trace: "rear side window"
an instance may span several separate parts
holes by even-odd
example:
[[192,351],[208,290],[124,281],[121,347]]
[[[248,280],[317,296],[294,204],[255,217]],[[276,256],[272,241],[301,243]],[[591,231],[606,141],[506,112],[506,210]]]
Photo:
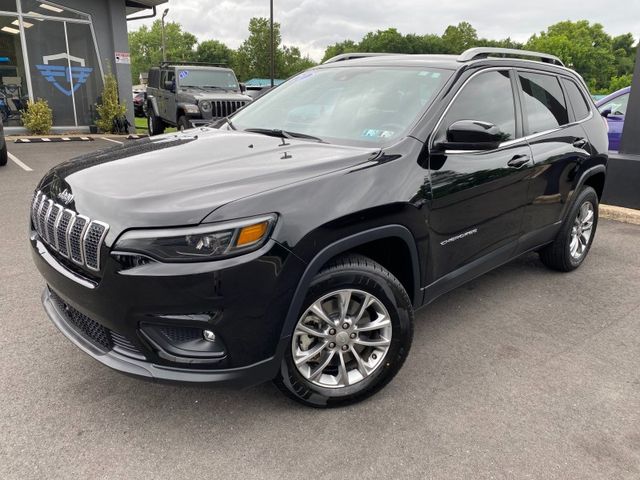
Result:
[[474,120],[492,123],[498,127],[505,135],[504,137],[506,141],[514,139],[516,135],[515,105],[511,81],[508,71],[491,71],[480,74],[471,79],[455,99],[446,115],[441,128],[437,135],[437,139],[444,139],[446,135],[446,130],[454,123],[461,120]]
[[529,129],[528,134],[533,134],[555,129],[560,127],[569,123],[568,111],[566,103],[558,78],[551,75],[523,72],[518,72],[523,93],[524,112],[528,121],[528,125]]
[[154,88],[159,88],[160,72],[158,69],[151,69],[149,73],[148,81],[148,85]]
[[574,81],[562,79],[564,84],[577,121],[583,120],[589,116],[590,108],[584,96]]

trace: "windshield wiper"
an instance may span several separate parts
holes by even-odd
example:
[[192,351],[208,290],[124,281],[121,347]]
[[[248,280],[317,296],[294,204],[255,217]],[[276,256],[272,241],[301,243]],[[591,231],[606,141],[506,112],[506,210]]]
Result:
[[233,90],[224,87],[212,85],[205,85],[200,88],[209,88],[221,90],[228,92],[233,91]]
[[329,143],[318,137],[302,133],[289,131],[278,129],[254,128],[248,128],[243,131],[254,133],[257,133],[280,138],[285,138],[290,139],[294,138],[312,140],[321,143]]

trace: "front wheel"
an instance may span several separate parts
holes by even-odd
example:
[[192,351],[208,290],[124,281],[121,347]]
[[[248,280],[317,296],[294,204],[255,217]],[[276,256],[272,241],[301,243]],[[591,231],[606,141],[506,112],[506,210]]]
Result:
[[411,345],[413,330],[413,311],[409,297],[400,282],[385,268],[368,258],[358,255],[349,255],[332,262],[315,277],[306,296],[303,309],[295,326],[277,378],[275,382],[285,394],[306,405],[321,408],[342,406],[358,402],[374,394],[389,383],[404,363]]
[[581,189],[563,225],[554,242],[539,251],[540,258],[545,265],[552,269],[565,272],[573,271],[580,266],[588,254],[595,236],[598,220],[598,197],[594,189],[588,186]]
[[153,136],[158,135],[164,133],[165,127],[164,121],[155,115],[152,107],[148,107],[149,112],[147,118],[147,124],[149,136]]
[[188,120],[186,116],[183,115],[178,118],[177,124],[179,131],[183,131],[187,129],[192,128],[191,122]]

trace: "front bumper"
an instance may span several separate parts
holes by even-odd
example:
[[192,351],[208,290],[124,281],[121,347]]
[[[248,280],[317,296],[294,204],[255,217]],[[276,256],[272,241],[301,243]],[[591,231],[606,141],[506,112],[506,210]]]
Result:
[[105,352],[98,348],[68,322],[64,313],[52,298],[52,293],[47,287],[42,294],[42,303],[47,314],[52,322],[74,345],[93,358],[104,365],[125,374],[150,380],[173,382],[206,383],[213,383],[245,387],[268,381],[276,376],[285,342],[281,341],[276,353],[273,357],[249,366],[239,368],[216,370],[193,370],[177,368],[154,364],[144,360],[136,359],[113,350]]
[[[285,317],[304,264],[286,249],[275,242],[266,245],[263,250],[227,261],[186,264],[163,264],[127,269],[106,253],[99,278],[83,280],[68,270],[34,233],[31,239],[33,260],[48,285],[42,296],[45,311],[60,331],[83,351],[107,366],[130,375],[157,380],[202,383],[222,383],[243,386],[258,384],[275,377],[282,357],[284,341],[282,331]],[[180,356],[181,349],[162,348],[149,333],[148,327],[213,330],[223,348],[207,359],[195,355]],[[96,336],[87,333],[91,328],[100,330],[105,342],[96,342]],[[77,320],[80,316],[86,324],[80,329]]]

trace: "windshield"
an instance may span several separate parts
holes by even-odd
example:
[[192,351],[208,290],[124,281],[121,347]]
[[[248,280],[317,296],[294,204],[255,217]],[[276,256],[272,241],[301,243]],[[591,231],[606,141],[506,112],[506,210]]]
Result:
[[191,87],[203,87],[220,88],[232,90],[238,90],[238,85],[237,80],[233,72],[228,70],[216,70],[194,69],[178,69],[179,86],[184,88]]
[[431,102],[436,94],[452,73],[448,71],[432,68],[382,67],[340,67],[306,71],[288,81],[241,111],[233,117],[233,124],[239,130],[258,129],[281,130],[315,136],[327,142],[357,145],[381,145],[399,137],[406,132],[419,115]]

